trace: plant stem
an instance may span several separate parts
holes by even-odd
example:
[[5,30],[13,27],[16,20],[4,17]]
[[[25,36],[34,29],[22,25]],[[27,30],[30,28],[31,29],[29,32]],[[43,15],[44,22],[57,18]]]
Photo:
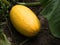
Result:
[[0,26],[2,26],[3,25],[7,23],[5,22],[1,22]]
[[[29,3],[21,2],[17,2],[17,4],[29,6],[33,6],[40,5],[40,2],[33,2]],[[2,2],[6,4],[7,6],[11,5],[9,4],[11,3],[6,0],[2,0]]]
[[35,2],[27,3],[21,2],[17,2],[17,4],[22,5],[31,6],[35,6],[40,5],[40,2]]

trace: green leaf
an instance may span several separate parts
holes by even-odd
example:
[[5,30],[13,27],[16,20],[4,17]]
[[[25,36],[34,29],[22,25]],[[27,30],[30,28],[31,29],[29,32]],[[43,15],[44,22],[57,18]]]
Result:
[[8,40],[6,36],[1,30],[0,28],[0,45],[11,45],[10,41]]
[[54,36],[60,38],[60,0],[51,0],[51,2],[43,9],[41,13],[48,21],[51,32]]
[[44,7],[51,1],[49,0],[39,0],[41,4],[42,7]]

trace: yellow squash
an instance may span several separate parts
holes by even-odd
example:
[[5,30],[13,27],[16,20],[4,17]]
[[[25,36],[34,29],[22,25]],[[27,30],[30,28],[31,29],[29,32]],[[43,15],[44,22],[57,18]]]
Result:
[[14,27],[15,27],[17,31],[26,36],[31,37],[36,35],[40,30],[40,21],[39,20],[32,10],[25,6],[21,5],[15,5],[15,7],[14,5],[10,11],[10,19]]

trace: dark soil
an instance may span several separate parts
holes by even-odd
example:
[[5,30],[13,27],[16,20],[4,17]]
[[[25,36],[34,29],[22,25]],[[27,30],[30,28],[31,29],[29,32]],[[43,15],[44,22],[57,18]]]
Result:
[[42,8],[39,6],[35,6],[37,7],[28,7],[30,8],[35,12],[40,20],[41,24],[41,29],[39,33],[34,37],[28,38],[30,37],[26,37],[21,34],[17,32],[10,22],[9,18],[6,19],[7,23],[7,24],[3,26],[4,32],[9,40],[12,44],[13,45],[60,45],[60,39],[53,36],[50,31],[49,28],[48,22],[45,18],[41,16],[42,15],[38,13],[40,12]]

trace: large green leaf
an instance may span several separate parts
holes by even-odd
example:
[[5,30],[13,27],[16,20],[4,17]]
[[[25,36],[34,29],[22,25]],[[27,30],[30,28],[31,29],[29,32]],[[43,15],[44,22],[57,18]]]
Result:
[[42,7],[45,7],[50,1],[51,0],[39,0]]
[[4,33],[3,33],[1,29],[0,30],[0,45],[11,45],[11,44]]
[[60,0],[51,0],[51,2],[42,10],[41,14],[46,18],[47,18],[51,32],[54,36],[60,38]]

